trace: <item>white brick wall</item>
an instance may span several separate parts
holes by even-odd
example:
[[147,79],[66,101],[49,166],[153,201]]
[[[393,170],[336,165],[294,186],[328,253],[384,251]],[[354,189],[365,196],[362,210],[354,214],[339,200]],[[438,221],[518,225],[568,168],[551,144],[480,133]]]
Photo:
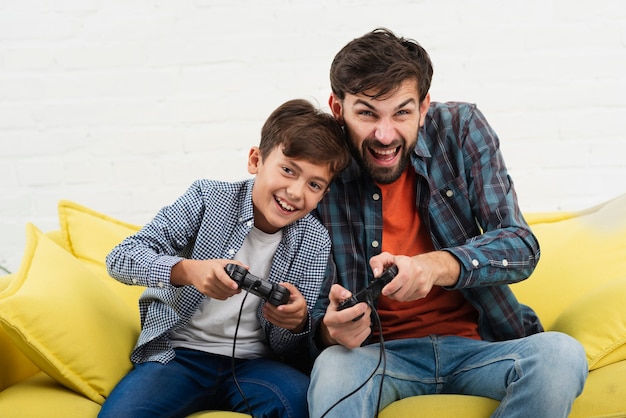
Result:
[[462,100],[476,102],[500,135],[505,155],[524,210],[582,209],[626,192],[626,4],[620,0],[530,0],[523,2],[508,0],[389,0],[267,1],[191,0],[0,0],[0,264],[17,270],[24,245],[24,223],[31,221],[45,231],[57,227],[56,203],[61,199],[70,199],[138,225],[147,222],[158,209],[178,196],[198,176],[231,180],[247,177],[245,160],[248,148],[257,143],[260,127],[271,110],[287,99],[298,97],[313,99],[325,108],[329,89],[327,77],[331,57],[349,40],[381,25],[421,42],[431,54],[435,67],[432,100]]

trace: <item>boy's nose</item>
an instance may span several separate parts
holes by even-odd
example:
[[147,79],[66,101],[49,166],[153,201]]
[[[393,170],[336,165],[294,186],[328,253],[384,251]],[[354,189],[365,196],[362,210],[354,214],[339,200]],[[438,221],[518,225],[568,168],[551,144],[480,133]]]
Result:
[[301,182],[293,182],[287,189],[287,191],[288,197],[295,200],[300,199],[303,194],[303,190],[304,186]]

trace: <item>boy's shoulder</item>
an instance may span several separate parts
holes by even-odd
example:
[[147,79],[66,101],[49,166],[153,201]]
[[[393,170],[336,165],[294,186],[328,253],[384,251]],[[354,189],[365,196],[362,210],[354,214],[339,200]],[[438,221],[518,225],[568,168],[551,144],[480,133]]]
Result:
[[228,181],[208,179],[199,179],[194,181],[192,187],[196,187],[202,190],[212,190],[233,191],[237,191],[251,187],[254,179],[249,179],[237,181]]
[[323,225],[319,219],[310,212],[303,217],[291,224],[285,227],[286,231],[297,230],[301,238],[301,242],[305,242],[330,243],[330,236],[327,229]]

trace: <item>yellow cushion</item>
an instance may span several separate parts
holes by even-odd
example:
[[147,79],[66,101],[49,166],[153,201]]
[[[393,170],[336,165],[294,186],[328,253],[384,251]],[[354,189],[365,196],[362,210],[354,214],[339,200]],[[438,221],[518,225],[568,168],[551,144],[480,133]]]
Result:
[[482,418],[489,417],[498,406],[499,402],[492,399],[474,396],[462,395],[441,394],[439,395],[425,395],[406,398],[395,402],[387,406],[379,415],[380,418],[414,417],[417,416],[427,418],[455,417],[472,418]]
[[[577,339],[585,347],[590,370],[607,365],[607,361],[626,360],[626,275],[623,278],[604,284],[578,300],[567,308],[556,320],[552,329],[566,333]],[[622,358],[615,358],[618,352]]]
[[0,392],[0,417],[21,418],[82,418],[97,417],[101,405],[60,385],[44,373],[40,373]]
[[612,365],[594,370],[590,372],[582,393],[575,401],[569,418],[610,418],[608,417],[621,418],[626,417],[626,386],[623,382],[623,377],[626,376],[626,361],[621,361]]
[[139,323],[136,313],[113,293],[109,287],[96,277],[78,260],[44,235],[31,224],[27,224],[27,245],[20,268],[7,288],[0,292],[0,324],[14,344],[38,367],[58,382],[98,403],[102,403],[114,386],[132,368],[128,357],[139,334]]
[[58,205],[59,219],[65,245],[71,253],[106,282],[125,302],[137,311],[137,304],[139,297],[146,288],[139,286],[129,286],[115,280],[108,275],[105,264],[105,258],[112,248],[118,244],[125,238],[138,231],[139,227],[116,219],[71,201],[61,200]]
[[[555,320],[565,308],[603,283],[609,282],[623,276],[626,271],[626,194],[573,216],[567,215],[561,220],[536,223],[530,225],[538,239],[541,247],[541,258],[535,271],[528,280],[512,285],[512,288],[519,300],[535,309],[546,328],[550,329]],[[614,308],[623,308],[623,303]]]
[[[4,331],[0,326],[0,391],[40,371],[13,343],[10,337]],[[14,275],[0,276],[0,294],[11,282],[15,277]],[[0,417],[3,416],[0,412]]]

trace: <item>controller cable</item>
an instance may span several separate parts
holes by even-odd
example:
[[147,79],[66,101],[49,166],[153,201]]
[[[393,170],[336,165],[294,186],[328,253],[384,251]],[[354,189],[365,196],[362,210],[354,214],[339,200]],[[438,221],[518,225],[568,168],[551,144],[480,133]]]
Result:
[[339,404],[359,391],[372,379],[382,364],[382,372],[378,392],[378,397],[375,417],[378,417],[382,395],[383,385],[386,369],[386,356],[384,344],[384,339],[382,333],[382,326],[380,318],[375,308],[372,298],[371,292],[367,292],[366,297],[367,299],[365,303],[371,308],[375,321],[376,326],[379,332],[379,337],[380,349],[378,362],[370,375],[364,382],[351,392],[341,398],[327,409],[321,416],[320,418],[324,418],[329,412]]
[[237,336],[240,323],[245,302],[252,288],[261,286],[261,281],[257,280],[249,285],[245,290],[245,294],[240,306],[235,332],[233,340],[231,360],[231,367],[232,377],[236,386],[246,405],[247,413],[253,418],[255,418],[247,398],[244,393],[237,379],[235,371],[235,352]]

